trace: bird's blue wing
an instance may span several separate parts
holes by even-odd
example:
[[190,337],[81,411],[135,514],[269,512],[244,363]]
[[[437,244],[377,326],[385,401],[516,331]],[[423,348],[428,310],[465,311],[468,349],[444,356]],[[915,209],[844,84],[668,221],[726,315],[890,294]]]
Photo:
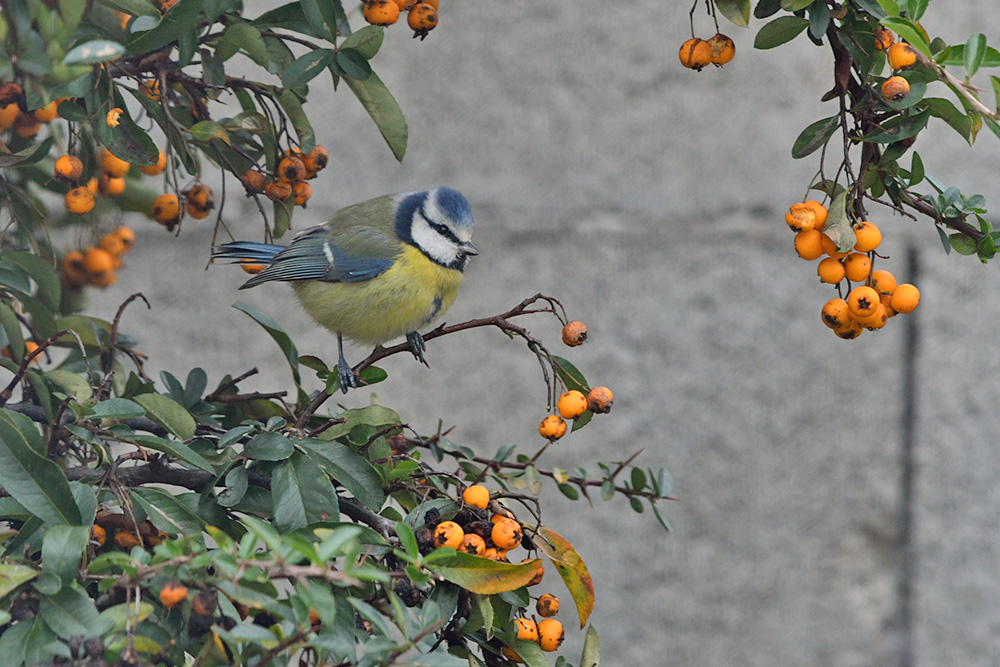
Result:
[[[392,265],[399,250],[399,243],[395,243],[395,253],[389,254],[384,244],[376,247],[370,256],[360,256],[351,253],[336,245],[325,227],[320,226],[306,230],[299,234],[288,247],[275,254],[266,269],[243,284],[240,289],[248,288],[272,280],[286,281],[317,280],[328,282],[360,282],[371,279],[383,273]],[[364,234],[364,229],[356,229],[354,234]]]

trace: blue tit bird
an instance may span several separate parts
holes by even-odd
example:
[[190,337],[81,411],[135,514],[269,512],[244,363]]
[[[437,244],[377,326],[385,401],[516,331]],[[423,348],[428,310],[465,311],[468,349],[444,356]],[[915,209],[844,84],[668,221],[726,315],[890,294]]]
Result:
[[462,194],[451,188],[441,187],[426,191],[382,196],[338,210],[326,224],[303,230],[286,246],[244,241],[223,244],[213,248],[213,258],[228,258],[245,265],[265,265],[263,270],[246,281],[239,289],[247,289],[271,281],[289,281],[305,311],[319,324],[337,335],[339,352],[338,375],[342,392],[356,386],[354,374],[343,353],[343,338],[375,346],[405,335],[416,358],[424,364],[425,344],[419,330],[441,317],[453,303],[470,256],[479,254],[472,241],[473,219],[470,205]]

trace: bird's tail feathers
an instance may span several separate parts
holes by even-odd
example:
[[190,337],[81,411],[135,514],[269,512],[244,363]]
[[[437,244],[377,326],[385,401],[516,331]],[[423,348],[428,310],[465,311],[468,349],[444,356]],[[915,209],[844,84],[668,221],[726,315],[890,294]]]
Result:
[[275,255],[284,249],[284,246],[246,241],[238,241],[214,246],[212,253],[212,259],[231,259],[240,264],[257,264],[262,263],[267,264],[271,262]]

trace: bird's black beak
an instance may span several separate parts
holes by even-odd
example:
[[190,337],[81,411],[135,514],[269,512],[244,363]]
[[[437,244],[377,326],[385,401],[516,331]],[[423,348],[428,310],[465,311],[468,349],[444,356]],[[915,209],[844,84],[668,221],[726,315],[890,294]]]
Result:
[[463,253],[467,255],[479,255],[479,250],[471,241],[467,241],[462,243],[460,247]]

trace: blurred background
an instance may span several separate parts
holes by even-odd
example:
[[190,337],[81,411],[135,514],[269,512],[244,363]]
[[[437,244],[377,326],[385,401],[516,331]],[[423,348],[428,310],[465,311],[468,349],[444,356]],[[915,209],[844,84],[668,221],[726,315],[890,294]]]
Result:
[[[448,322],[500,313],[538,291],[555,296],[591,329],[586,346],[562,349],[554,319],[521,322],[616,396],[614,411],[550,449],[545,465],[566,467],[621,460],[642,449],[638,463],[672,472],[677,500],[663,507],[675,530],[665,534],[651,514],[636,515],[622,498],[589,506],[546,493],[544,519],[577,546],[597,583],[597,605],[592,621],[600,633],[605,665],[992,665],[1000,661],[1000,467],[993,416],[1000,397],[996,332],[1000,319],[1000,269],[943,251],[934,228],[869,205],[870,218],[883,229],[887,268],[922,291],[918,311],[856,341],[840,341],[819,322],[820,307],[835,295],[795,253],[783,217],[790,202],[801,201],[818,162],[790,158],[791,144],[804,126],[836,110],[819,98],[833,84],[830,52],[801,39],[771,52],[751,48],[760,20],[748,30],[722,25],[738,46],[734,62],[698,73],[680,67],[676,50],[689,35],[689,4],[651,0],[552,2],[442,1],[440,26],[424,41],[413,40],[404,24],[390,28],[374,65],[409,119],[409,148],[398,164],[354,96],[317,78],[308,107],[320,141],[332,155],[306,211],[295,213],[295,230],[319,223],[340,207],[381,194],[448,184],[463,191],[474,207],[478,248]],[[243,299],[280,320],[303,353],[335,359],[335,337],[310,323],[282,284],[237,293],[245,274],[232,266],[207,266],[212,218],[186,222],[178,239],[149,220],[129,220],[139,237],[117,286],[92,295],[91,314],[110,319],[126,295],[139,290],[152,306],[130,305],[122,327],[139,338],[151,373],[206,368],[211,382],[257,367],[254,388],[293,388],[282,354],[258,325],[229,305]],[[429,343],[429,371],[402,354],[384,362],[390,381],[335,399],[348,408],[379,400],[423,434],[454,424],[451,439],[489,453],[513,441],[532,451],[546,406],[540,367],[522,343],[482,328]],[[974,148],[936,121],[916,144],[930,175],[1000,206],[1000,142],[985,130]],[[934,1],[922,21],[932,34],[960,44],[974,31],[1000,43],[994,0]],[[223,216],[237,237],[261,240],[262,226],[253,203],[231,193]],[[561,618],[572,629],[574,614],[553,571],[547,589],[565,596]],[[569,631],[567,658],[576,665],[583,632]],[[695,16],[698,37],[715,33],[701,7]],[[249,17],[280,3],[248,3]],[[355,363],[369,351],[351,347],[348,357]]]

